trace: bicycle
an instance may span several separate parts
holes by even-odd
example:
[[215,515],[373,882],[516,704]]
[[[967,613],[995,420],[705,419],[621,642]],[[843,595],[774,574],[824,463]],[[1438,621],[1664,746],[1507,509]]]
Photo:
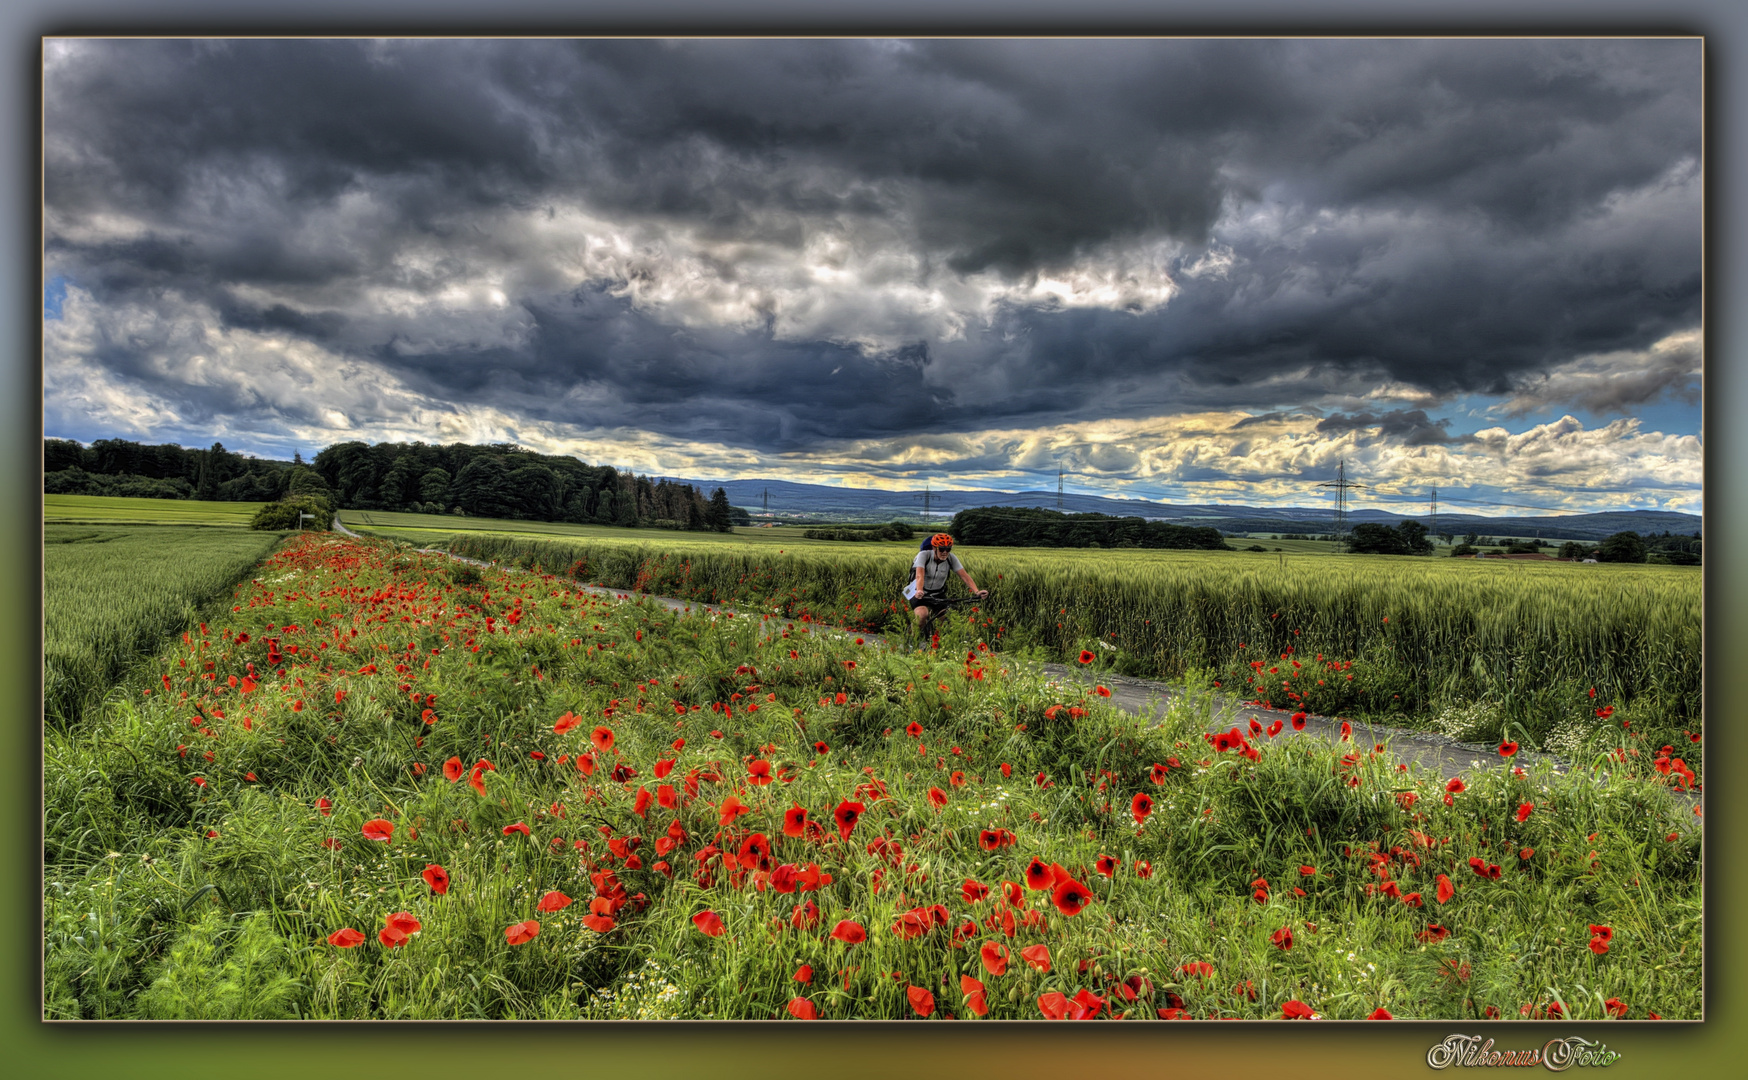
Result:
[[939,633],[955,609],[969,605],[986,605],[994,598],[993,590],[986,590],[982,596],[971,596],[947,600],[936,605],[937,610],[933,611],[919,623],[910,611],[906,610],[907,631],[904,639],[907,647],[920,648],[926,643],[937,644]]

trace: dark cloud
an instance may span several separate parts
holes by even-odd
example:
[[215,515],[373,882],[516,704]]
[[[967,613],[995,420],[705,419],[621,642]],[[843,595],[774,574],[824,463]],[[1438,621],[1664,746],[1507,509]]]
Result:
[[[106,304],[145,303],[168,293],[209,308],[225,327],[286,335],[384,366],[430,397],[583,425],[610,424],[788,451],[826,437],[864,437],[1212,407],[1289,408],[1394,382],[1436,395],[1560,390],[1545,374],[1586,355],[1641,350],[1699,321],[1700,44],[1696,41],[681,41],[136,41],[51,43],[45,81],[45,179],[50,267]],[[922,291],[984,272],[1016,287],[1110,253],[1174,244],[1171,302],[1142,312],[1047,305],[1007,296],[969,319],[961,336],[908,333],[905,344],[858,347],[854,331],[780,334],[775,306],[763,326],[670,317],[610,283],[564,281],[550,253],[526,258],[500,229],[505,214],[533,214],[577,205],[650,241],[715,245],[692,271],[746,286],[735,244],[800,252],[823,227],[892,248],[899,268],[868,273],[871,293],[908,274]],[[518,328],[462,304],[443,325],[355,306],[373,288],[430,296],[480,268],[497,271]],[[1419,445],[1451,441],[1440,422],[1420,411],[1329,417]],[[151,367],[116,337],[96,360],[149,382]],[[1642,395],[1662,393],[1677,374],[1643,379]]]
[[1451,421],[1445,419],[1431,420],[1423,410],[1395,410],[1376,415],[1365,412],[1350,414],[1334,414],[1320,421],[1314,429],[1317,433],[1337,433],[1377,428],[1384,438],[1401,442],[1409,446],[1437,445],[1474,442],[1473,436],[1466,435],[1452,436],[1446,431]]

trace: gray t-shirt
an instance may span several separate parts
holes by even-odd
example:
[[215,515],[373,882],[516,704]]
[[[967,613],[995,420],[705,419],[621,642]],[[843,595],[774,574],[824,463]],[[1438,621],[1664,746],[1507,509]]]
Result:
[[945,587],[950,573],[962,570],[962,565],[954,554],[949,553],[945,560],[935,560],[933,549],[926,551],[919,551],[913,561],[913,569],[912,580],[906,586],[905,593],[906,597],[914,597],[915,591],[914,568],[921,567],[924,571],[924,592],[935,593],[942,591]]

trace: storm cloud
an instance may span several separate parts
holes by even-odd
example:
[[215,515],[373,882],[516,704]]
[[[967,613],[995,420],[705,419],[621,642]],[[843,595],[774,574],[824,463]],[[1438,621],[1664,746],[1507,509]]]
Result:
[[254,432],[260,453],[308,440],[405,437],[415,414],[450,432],[488,415],[550,432],[642,431],[653,443],[708,442],[725,456],[803,455],[831,444],[906,445],[929,436],[1228,411],[1322,416],[1318,433],[1365,430],[1409,448],[1468,440],[1426,409],[1463,397],[1492,397],[1510,416],[1574,408],[1612,416],[1697,393],[1701,222],[1700,44],[1697,40],[1161,41],[202,41],[62,39],[44,46],[46,271],[68,298],[49,319],[45,408],[55,434],[100,438],[147,422]]

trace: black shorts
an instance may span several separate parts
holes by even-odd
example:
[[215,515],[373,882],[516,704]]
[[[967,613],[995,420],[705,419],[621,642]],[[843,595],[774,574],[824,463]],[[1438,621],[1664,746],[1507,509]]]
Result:
[[938,594],[924,593],[915,598],[903,596],[901,590],[901,599],[907,609],[912,611],[919,606],[929,607],[931,616],[936,615],[948,606],[948,600],[944,594]]

